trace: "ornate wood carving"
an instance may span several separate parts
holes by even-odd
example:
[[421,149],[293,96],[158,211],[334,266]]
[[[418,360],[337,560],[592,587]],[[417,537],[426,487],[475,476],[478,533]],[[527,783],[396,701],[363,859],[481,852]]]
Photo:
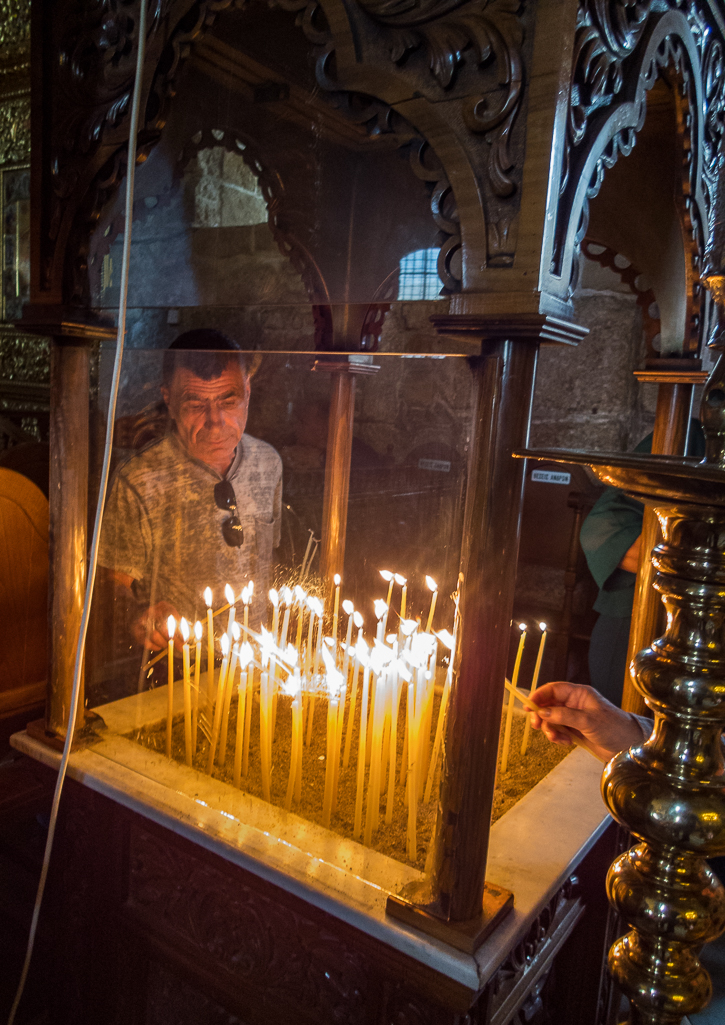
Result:
[[[280,0],[278,6],[297,12],[300,25],[317,52],[317,80],[336,105],[374,132],[403,130],[401,140],[415,139],[417,149],[424,148],[424,134],[408,125],[383,94],[375,97],[376,65],[385,56],[404,91],[433,103],[450,97],[464,114],[462,126],[451,132],[459,173],[475,178],[481,174],[499,205],[490,220],[496,225],[488,234],[490,259],[503,267],[512,262],[514,234],[508,232],[516,210],[499,206],[515,192],[514,158],[510,145],[512,128],[521,104],[523,73],[523,26],[519,0],[430,0],[412,7],[392,0],[362,0],[343,9],[337,0],[320,5],[316,0]],[[74,0],[60,0],[43,8],[47,37],[43,45],[58,55],[44,90],[53,107],[47,124],[48,144],[42,159],[43,187],[51,197],[42,215],[40,292],[33,301],[85,303],[88,238],[104,205],[124,173],[126,135],[135,58],[138,0],[86,5]],[[142,160],[161,133],[179,68],[194,43],[222,12],[244,4],[240,0],[150,0],[140,156]],[[447,237],[441,257],[442,278],[448,292],[460,289],[460,220],[453,201],[450,177],[441,166],[433,188],[434,217]],[[339,48],[344,39],[347,53],[352,37],[364,39],[365,54],[359,58],[370,93],[361,95],[358,72],[354,93],[346,85],[347,70],[338,68]],[[328,9],[335,12],[333,35],[327,20]],[[480,134],[485,142],[482,150],[475,140]],[[481,193],[480,184],[471,184],[476,195]],[[383,75],[381,89],[392,79]]]
[[686,4],[671,2],[668,10],[647,0],[606,0],[581,0],[578,15],[565,144],[563,150],[555,228],[550,245],[549,285],[563,298],[569,298],[576,286],[580,248],[587,229],[589,201],[597,195],[605,173],[621,155],[628,156],[645,119],[647,93],[660,73],[674,74],[688,111],[681,119],[684,157],[684,219],[692,234],[694,270],[690,277],[694,296],[705,248],[717,174],[719,149],[723,133],[725,82],[723,70],[723,41],[700,0],[693,0]]
[[311,1017],[326,1022],[366,1023],[369,1019],[367,1002],[375,997],[365,960],[337,937],[319,929],[318,924],[246,886],[233,883],[227,875],[139,829],[132,830],[127,908],[139,912],[149,924],[186,942],[270,1004],[304,1008]]

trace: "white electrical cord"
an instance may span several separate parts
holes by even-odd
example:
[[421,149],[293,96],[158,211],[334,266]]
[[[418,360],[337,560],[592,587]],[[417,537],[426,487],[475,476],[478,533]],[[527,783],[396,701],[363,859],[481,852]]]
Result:
[[18,987],[8,1020],[8,1025],[13,1025],[25,986],[31,961],[53,844],[60,800],[73,740],[79,700],[81,677],[92,595],[95,583],[100,535],[109,476],[110,459],[124,345],[132,227],[133,202],[139,111],[143,79],[143,69],[146,39],[146,14],[147,0],[141,0],[138,30],[138,45],[129,134],[125,206],[125,225],[116,349],[108,409],[104,453],[89,563],[86,589],[76,655],[68,727],[55,788],[43,861],[33,912],[24,962]]

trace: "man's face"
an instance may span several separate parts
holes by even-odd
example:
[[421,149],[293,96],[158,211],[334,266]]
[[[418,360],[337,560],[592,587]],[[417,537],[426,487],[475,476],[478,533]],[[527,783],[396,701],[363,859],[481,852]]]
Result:
[[217,377],[207,381],[185,368],[176,369],[168,388],[162,388],[162,395],[175,422],[180,441],[191,456],[205,463],[221,474],[226,473],[234,457],[234,453],[246,427],[250,389],[249,379],[240,366],[231,364]]

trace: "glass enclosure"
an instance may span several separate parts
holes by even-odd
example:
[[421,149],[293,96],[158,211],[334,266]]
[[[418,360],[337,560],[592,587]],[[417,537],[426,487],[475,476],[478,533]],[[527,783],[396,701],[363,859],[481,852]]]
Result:
[[[476,369],[465,348],[439,334],[438,324],[462,278],[460,235],[454,195],[439,159],[409,121],[374,101],[334,91],[334,74],[305,36],[292,13],[253,2],[240,10],[222,12],[183,65],[163,133],[136,171],[125,357],[113,437],[112,466],[86,659],[86,701],[99,714],[99,752],[231,818],[258,823],[272,836],[296,815],[319,830],[306,841],[313,852],[333,833],[422,868],[433,831],[457,629],[457,592],[477,391]],[[116,322],[125,224],[122,189],[100,211],[79,290],[102,322]],[[498,815],[559,760],[557,750],[526,760],[512,753],[542,740],[525,734],[521,706],[508,701],[501,728],[511,764],[502,768]],[[91,439],[91,500],[100,470],[114,346],[102,343],[95,363]]]

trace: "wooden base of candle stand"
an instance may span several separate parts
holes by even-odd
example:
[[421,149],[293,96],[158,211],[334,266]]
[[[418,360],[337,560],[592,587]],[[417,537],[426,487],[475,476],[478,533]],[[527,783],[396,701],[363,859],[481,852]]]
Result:
[[[77,750],[98,739],[100,733],[106,726],[101,716],[86,709],[83,727],[75,729],[72,745],[72,751]],[[48,730],[45,719],[39,719],[30,722],[24,727],[29,736],[56,750],[62,751],[64,747],[65,737]]]
[[486,882],[481,915],[467,921],[453,922],[443,919],[435,911],[438,907],[432,900],[428,882],[415,882],[403,887],[399,894],[389,894],[385,911],[390,916],[464,952],[472,955],[513,908],[514,896],[512,892]]

